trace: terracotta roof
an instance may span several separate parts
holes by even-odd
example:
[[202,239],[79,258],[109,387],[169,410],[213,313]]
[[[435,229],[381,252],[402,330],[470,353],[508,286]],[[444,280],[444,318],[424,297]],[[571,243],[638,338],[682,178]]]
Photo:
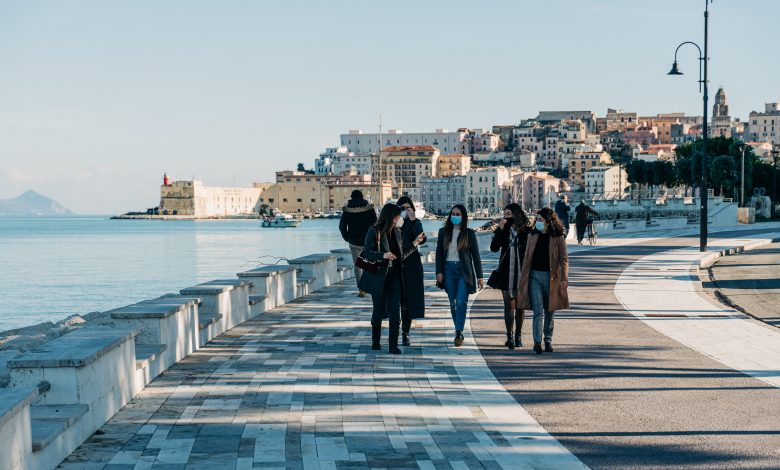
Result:
[[382,149],[383,152],[431,152],[438,151],[438,149],[430,145],[414,145],[410,146],[392,146]]
[[459,158],[467,157],[467,155],[461,154],[443,154],[445,155],[440,155],[439,158],[448,157],[461,157]]

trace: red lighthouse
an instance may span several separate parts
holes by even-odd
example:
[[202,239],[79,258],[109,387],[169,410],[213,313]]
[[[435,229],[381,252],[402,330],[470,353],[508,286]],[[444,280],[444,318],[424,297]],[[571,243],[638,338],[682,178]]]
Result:
[[170,181],[168,176],[167,173],[164,173],[163,182],[164,186],[170,186]]

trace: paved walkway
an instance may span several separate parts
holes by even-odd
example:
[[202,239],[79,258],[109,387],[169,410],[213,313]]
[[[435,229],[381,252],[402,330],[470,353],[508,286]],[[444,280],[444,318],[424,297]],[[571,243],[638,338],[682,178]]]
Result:
[[[554,338],[555,352],[538,356],[531,351],[530,313],[523,329],[524,348],[512,351],[505,348],[500,293],[486,289],[473,304],[470,326],[488,365],[504,388],[549,432],[587,465],[595,469],[687,469],[778,468],[780,445],[780,388],[732,368],[660,331],[630,311],[618,300],[615,286],[633,265],[630,288],[648,288],[640,313],[692,314],[691,317],[656,318],[657,323],[696,321],[703,326],[720,318],[698,317],[685,306],[685,294],[697,295],[691,284],[690,261],[677,269],[680,252],[673,251],[698,244],[698,237],[644,239],[630,245],[613,246],[610,239],[596,247],[570,247],[571,310],[557,312]],[[728,243],[725,239],[751,236],[770,237],[758,227],[746,227],[735,231],[711,233],[710,243],[713,247]],[[767,342],[757,341],[735,349],[739,358],[751,354],[760,361],[777,360],[762,348]],[[705,310],[725,310],[715,301],[705,302]],[[727,329],[721,347],[734,347]],[[656,282],[667,280],[681,284],[659,288]],[[758,327],[772,332],[776,329],[754,322]],[[695,258],[699,254],[695,248],[686,255]],[[703,328],[699,336],[706,338],[710,330]],[[779,227],[766,227],[765,232],[776,231]],[[662,258],[650,263],[653,256]]]
[[451,346],[452,330],[445,295],[428,282],[428,319],[414,322],[413,343],[400,357],[370,350],[370,299],[357,299],[353,282],[343,285],[333,286],[276,309],[231,330],[160,376],[63,463],[61,468],[150,469],[247,469],[251,468],[354,469],[358,468],[429,469],[561,469],[586,467],[554,439],[501,387],[489,370],[470,336],[462,348]]
[[775,326],[780,327],[780,242],[736,255],[721,258],[710,270],[713,281],[711,287],[718,289],[732,304],[737,306],[750,315]]

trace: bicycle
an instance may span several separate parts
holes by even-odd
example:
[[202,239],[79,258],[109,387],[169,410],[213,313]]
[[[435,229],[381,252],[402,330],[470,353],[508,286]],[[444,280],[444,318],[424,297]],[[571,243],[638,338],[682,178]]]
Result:
[[594,226],[593,227],[593,222],[591,219],[586,225],[586,229],[588,238],[590,245],[595,245],[597,242],[598,235],[596,230]]

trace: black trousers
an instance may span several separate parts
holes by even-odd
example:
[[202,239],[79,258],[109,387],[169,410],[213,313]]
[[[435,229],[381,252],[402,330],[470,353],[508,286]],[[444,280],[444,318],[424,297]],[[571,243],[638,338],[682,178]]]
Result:
[[587,223],[577,223],[576,226],[576,230],[577,240],[578,242],[583,240],[585,232],[586,227]]
[[401,272],[396,270],[390,270],[386,277],[383,291],[381,296],[372,296],[373,308],[371,323],[372,327],[372,341],[376,344],[380,342],[382,320],[386,315],[389,320],[389,332],[388,341],[390,346],[397,346],[400,326],[400,307],[402,288]]

